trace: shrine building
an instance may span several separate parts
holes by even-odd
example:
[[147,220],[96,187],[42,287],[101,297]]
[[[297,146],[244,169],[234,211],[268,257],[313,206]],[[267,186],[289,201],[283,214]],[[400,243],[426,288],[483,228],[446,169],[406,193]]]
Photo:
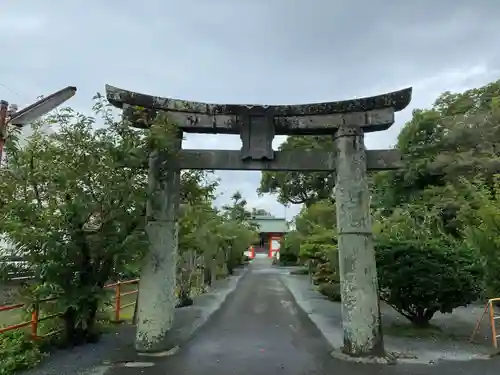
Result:
[[279,218],[272,216],[256,215],[251,218],[250,222],[255,224],[258,226],[259,236],[259,241],[252,246],[246,254],[251,259],[258,257],[266,257],[271,258],[275,257],[279,259],[280,243],[282,237],[289,231],[287,222],[285,218]]

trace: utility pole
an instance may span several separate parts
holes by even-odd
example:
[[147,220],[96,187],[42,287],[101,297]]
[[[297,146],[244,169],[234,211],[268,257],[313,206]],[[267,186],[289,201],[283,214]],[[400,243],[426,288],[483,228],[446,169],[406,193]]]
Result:
[[6,100],[0,100],[0,166],[3,158],[3,151],[8,134],[8,126],[13,125],[21,128],[51,111],[75,95],[77,90],[76,87],[69,86],[39,100],[23,109],[17,112],[17,105],[11,105],[11,111],[8,110],[9,104]]
[[5,142],[7,135],[7,118],[8,102],[3,100],[0,100],[0,165],[1,165],[3,158],[3,150]]

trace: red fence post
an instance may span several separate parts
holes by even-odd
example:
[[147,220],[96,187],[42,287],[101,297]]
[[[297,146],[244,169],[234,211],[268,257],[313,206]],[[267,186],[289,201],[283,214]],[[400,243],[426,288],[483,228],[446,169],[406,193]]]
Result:
[[31,336],[34,341],[38,338],[38,334],[39,314],[39,303],[38,301],[33,304],[33,310],[31,314]]

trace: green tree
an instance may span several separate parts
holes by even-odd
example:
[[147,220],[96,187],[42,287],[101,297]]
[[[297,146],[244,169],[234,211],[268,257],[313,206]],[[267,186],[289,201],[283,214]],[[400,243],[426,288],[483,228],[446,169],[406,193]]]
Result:
[[[335,174],[327,172],[277,172],[263,171],[258,192],[260,194],[268,193],[277,194],[279,202],[283,204],[301,204],[310,205],[319,201],[332,198],[333,190],[335,183]],[[284,143],[280,145],[279,149],[284,151],[299,150],[333,150],[333,138],[326,136],[290,136]]]
[[[500,81],[460,93],[443,93],[430,108],[414,110],[412,118],[401,131],[396,148],[402,152],[404,166],[402,170],[373,173],[370,180],[372,195],[371,203],[382,297],[416,324],[425,325],[437,311],[451,312],[455,307],[465,305],[478,298],[482,287],[488,296],[496,296],[500,291],[495,275],[500,271],[498,248],[498,192],[497,177],[500,170],[500,134],[498,124],[500,120]],[[299,249],[302,258],[315,263],[314,272],[317,282],[328,281],[335,271],[325,254],[333,252],[336,237],[334,201],[328,181],[318,186],[322,176],[313,173],[306,178],[303,174],[269,173],[261,179],[260,192],[277,193],[283,202],[289,201],[307,204],[295,219],[295,231],[287,235],[285,242],[290,249]],[[312,139],[290,137],[288,143],[303,149],[331,147],[326,139],[320,146]],[[415,264],[426,264],[416,268]]]
[[143,232],[146,176],[143,169],[134,167],[132,160],[129,167],[123,167],[123,162],[131,152],[140,146],[144,139],[137,133],[113,121],[106,107],[98,101],[94,110],[104,119],[106,127],[94,130],[95,119],[78,114],[66,109],[46,120],[50,123],[56,123],[60,127],[57,133],[46,135],[36,131],[25,147],[11,153],[7,167],[0,170],[0,193],[2,197],[2,228],[21,249],[32,266],[39,283],[34,296],[60,295],[59,302],[63,316],[67,341],[74,344],[94,339],[96,314],[103,294],[103,287],[123,265],[136,261],[140,256],[145,240]]
[[251,213],[252,216],[272,216],[271,213],[264,209],[260,208],[252,208]]
[[463,228],[463,233],[467,246],[474,250],[478,260],[482,267],[484,276],[483,285],[485,297],[490,298],[498,298],[500,295],[500,281],[498,277],[500,273],[500,174],[494,178],[493,186],[489,183],[479,180],[466,184],[470,193],[468,202],[461,207],[460,214],[460,220],[464,223]]
[[222,208],[227,218],[239,222],[246,222],[252,215],[247,206],[247,201],[243,197],[239,191],[236,191],[231,197],[231,204],[224,205]]
[[[426,188],[444,187],[448,184],[458,185],[463,177],[471,179],[482,175],[491,186],[493,176],[500,171],[500,150],[499,146],[500,132],[498,125],[500,118],[500,80],[482,87],[455,94],[447,92],[441,95],[429,110],[414,110],[412,119],[404,126],[398,138],[397,148],[402,152],[405,168],[399,171],[381,172],[375,175],[374,204],[388,213],[398,205],[421,199]],[[450,206],[445,209],[446,215],[450,218],[457,215],[457,207]]]

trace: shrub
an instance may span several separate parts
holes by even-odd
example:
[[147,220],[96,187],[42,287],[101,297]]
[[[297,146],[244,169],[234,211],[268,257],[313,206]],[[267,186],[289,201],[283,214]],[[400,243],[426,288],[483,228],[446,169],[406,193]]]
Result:
[[476,258],[481,264],[484,272],[483,277],[484,294],[486,298],[495,298],[500,296],[500,279],[498,276],[500,273],[500,174],[489,183],[477,181],[474,185],[470,184],[466,185],[472,196],[469,200],[472,204],[462,207],[461,214],[461,218],[466,224],[463,231],[466,243],[477,254]]
[[307,268],[302,268],[304,267],[290,271],[291,276],[292,275],[308,275],[309,273],[309,269]]
[[380,293],[381,299],[385,301],[414,324],[421,327],[428,326],[430,320],[436,312],[450,313],[457,307],[467,305],[476,299],[481,289],[481,272],[477,267],[472,253],[463,248],[454,249],[452,243],[447,244],[443,241],[430,240],[424,241],[387,239],[376,244],[376,250]]
[[338,283],[324,283],[318,285],[318,291],[322,294],[326,296],[330,301],[340,302],[341,300],[341,295],[340,284]]
[[0,334],[0,353],[2,353],[0,359],[0,375],[10,375],[22,370],[26,370],[34,367],[43,359],[44,355],[36,343],[28,338],[24,332],[19,331],[8,333]]
[[313,274],[313,282],[318,285],[325,283],[339,283],[338,260],[338,254],[336,241],[333,232],[329,230],[323,230],[309,237],[301,244],[300,251],[300,258],[308,262]]
[[280,265],[287,266],[291,266],[296,265],[298,261],[298,257],[296,254],[284,252],[285,253],[280,252],[280,257],[279,261]]
[[303,239],[300,233],[296,231],[291,231],[284,236],[281,241],[280,254],[280,264],[285,266],[288,265],[295,265],[299,260],[300,245]]

